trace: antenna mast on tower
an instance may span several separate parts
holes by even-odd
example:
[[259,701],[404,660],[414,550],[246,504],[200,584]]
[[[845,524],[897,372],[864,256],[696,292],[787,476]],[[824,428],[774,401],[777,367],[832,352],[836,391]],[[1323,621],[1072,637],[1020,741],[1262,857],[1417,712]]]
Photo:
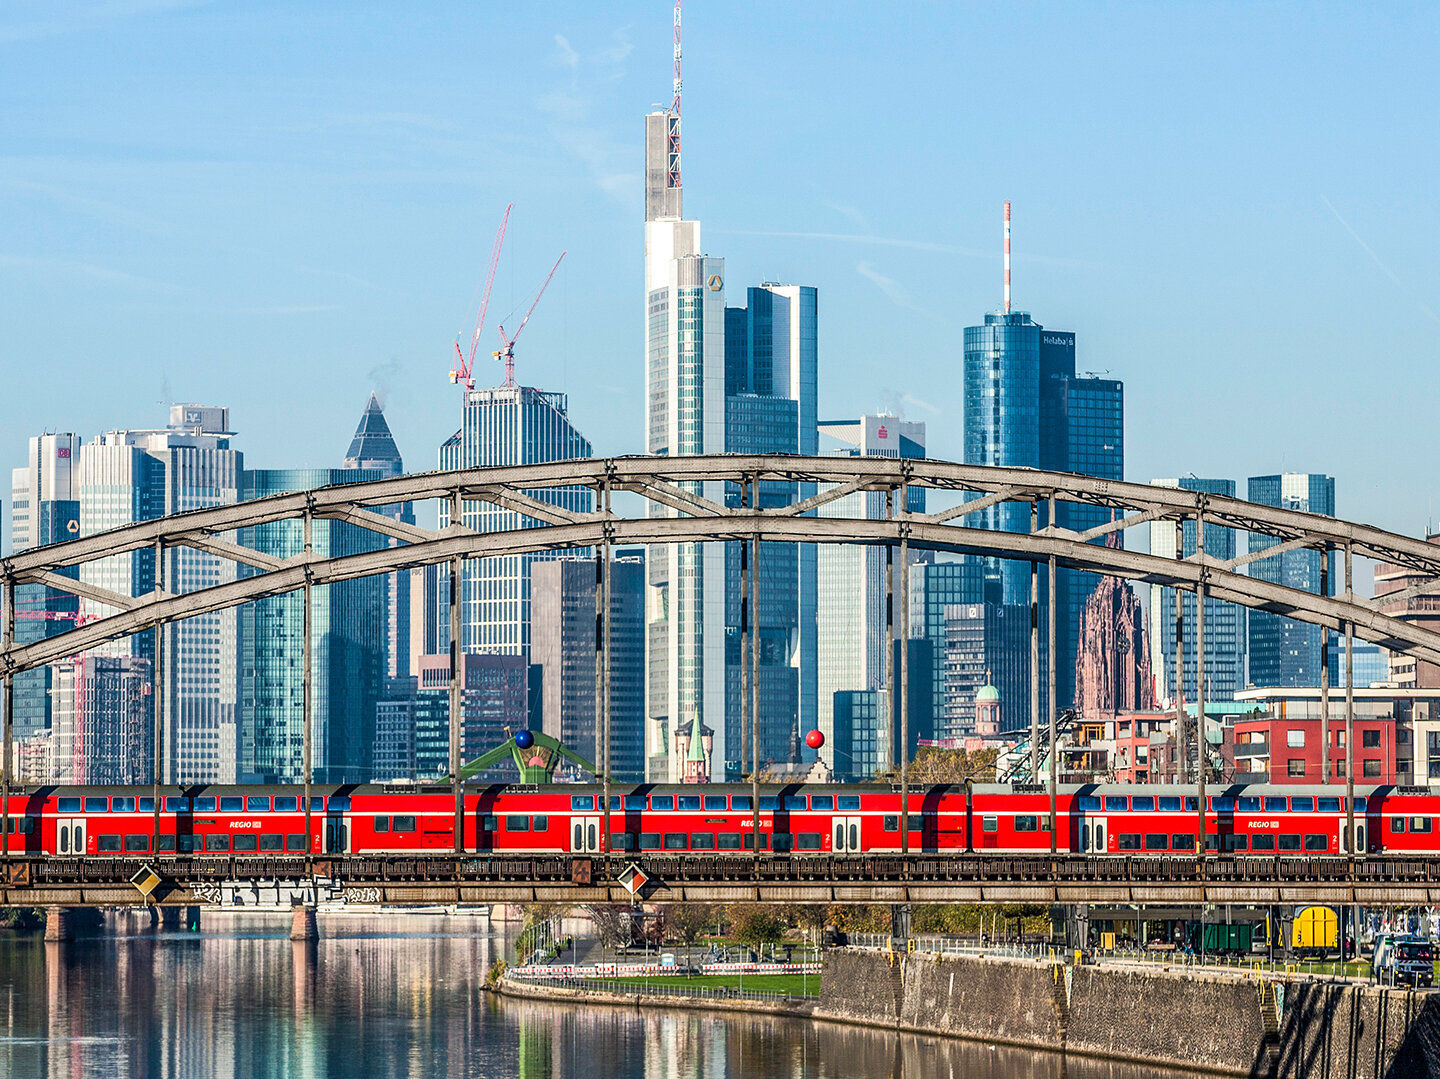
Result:
[[681,185],[681,92],[682,88],[681,69],[681,0],[675,0],[674,17],[674,60],[673,99],[669,115],[668,152],[668,168],[667,187],[678,189]]
[[1011,311],[1011,203],[1007,199],[1004,203],[1004,301],[1003,305],[1004,313],[1008,315]]

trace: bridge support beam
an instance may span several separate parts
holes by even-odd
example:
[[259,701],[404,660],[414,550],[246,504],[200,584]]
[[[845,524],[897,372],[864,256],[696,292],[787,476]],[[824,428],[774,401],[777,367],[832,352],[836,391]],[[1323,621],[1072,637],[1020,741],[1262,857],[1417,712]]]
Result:
[[72,934],[68,909],[60,906],[51,906],[46,909],[45,924],[45,941],[50,942],[57,942],[69,940]]
[[891,944],[894,951],[904,953],[908,946],[908,941],[911,935],[912,915],[912,907],[908,904],[891,905]]
[[298,905],[292,908],[292,923],[289,935],[290,941],[315,941],[319,939],[318,927],[315,907],[310,905]]

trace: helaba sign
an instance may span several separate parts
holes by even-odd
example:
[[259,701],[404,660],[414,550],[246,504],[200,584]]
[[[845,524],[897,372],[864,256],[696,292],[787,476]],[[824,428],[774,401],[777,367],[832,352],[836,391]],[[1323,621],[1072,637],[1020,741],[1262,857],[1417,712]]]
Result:
[[1074,334],[1069,334],[1059,335],[1057,334],[1043,335],[1043,343],[1047,345],[1068,346],[1074,347]]

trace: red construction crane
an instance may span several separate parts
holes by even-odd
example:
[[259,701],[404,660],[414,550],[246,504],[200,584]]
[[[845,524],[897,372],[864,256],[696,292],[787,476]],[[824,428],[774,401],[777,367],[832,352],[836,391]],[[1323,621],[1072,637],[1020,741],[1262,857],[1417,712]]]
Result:
[[511,202],[506,208],[496,235],[484,284],[468,355],[462,351],[458,335],[455,347],[458,365],[449,373],[450,381],[462,385],[466,392],[474,389],[473,376],[474,361],[484,324],[510,213],[513,207]]
[[492,354],[498,360],[503,360],[505,364],[505,377],[501,387],[510,388],[515,387],[513,348],[516,341],[525,327],[564,257],[567,252],[563,251],[537,293],[521,323],[512,336],[507,336],[503,325],[496,325],[502,344],[502,348]]

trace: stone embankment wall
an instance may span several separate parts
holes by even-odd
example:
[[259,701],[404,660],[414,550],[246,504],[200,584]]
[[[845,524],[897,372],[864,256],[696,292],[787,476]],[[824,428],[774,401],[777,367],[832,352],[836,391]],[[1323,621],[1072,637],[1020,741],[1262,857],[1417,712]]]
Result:
[[1202,1069],[1225,1074],[1300,1079],[1440,1079],[1440,996],[1364,986],[1298,981],[1287,984],[1215,973],[1056,966],[1042,962],[989,958],[914,955],[893,959],[882,954],[836,952],[828,956],[815,1017],[1082,1054]]

